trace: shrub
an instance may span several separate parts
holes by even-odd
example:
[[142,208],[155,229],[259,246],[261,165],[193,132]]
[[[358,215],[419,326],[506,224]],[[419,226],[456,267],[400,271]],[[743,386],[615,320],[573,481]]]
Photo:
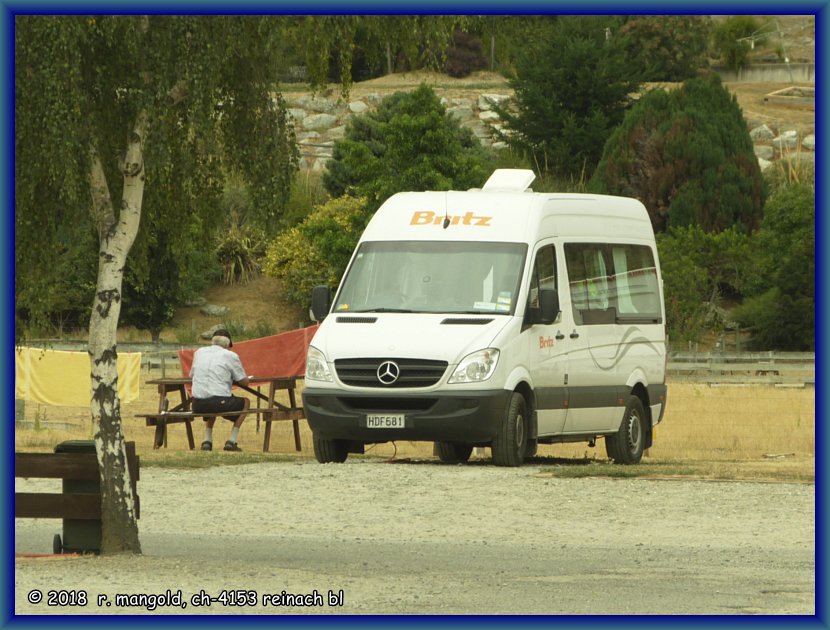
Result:
[[478,140],[454,118],[447,114],[433,90],[424,84],[410,93],[397,93],[385,99],[375,112],[353,117],[347,126],[345,139],[335,142],[323,181],[332,198],[346,194],[365,198],[372,212],[390,195],[403,190],[411,191],[463,189],[481,185],[487,177],[483,168],[484,152]]
[[780,189],[769,200],[765,207],[763,224],[755,240],[754,249],[750,258],[755,273],[751,287],[754,295],[735,311],[734,316],[742,325],[752,329],[751,346],[755,348],[800,351],[815,349],[815,188],[809,184],[794,184]]
[[302,223],[281,233],[267,248],[263,268],[264,274],[282,279],[284,295],[292,302],[303,307],[308,306],[312,287],[321,284],[336,285],[344,272],[354,248],[370,216],[365,199],[344,196],[330,201],[315,209]]
[[725,89],[716,75],[686,81],[681,88],[670,92],[656,90],[646,93],[631,110],[606,144],[600,163],[589,185],[591,191],[639,198],[645,204],[650,214],[655,231],[664,231],[670,227],[699,225],[706,231],[722,231],[734,225],[747,233],[760,223],[764,197],[763,181],[743,115],[735,97]]
[[717,234],[707,233],[699,226],[688,226],[673,229],[657,235],[657,241],[664,287],[667,316],[667,327],[670,338],[685,341],[698,341],[707,330],[720,328],[724,323],[715,316],[724,296],[732,298],[740,295],[753,280],[748,276],[751,272],[746,261],[750,259],[750,237],[733,228]]
[[457,78],[466,77],[475,71],[487,68],[487,60],[484,55],[481,40],[466,32],[457,29],[453,34],[450,44],[446,52],[446,60],[444,71],[450,76]]
[[250,226],[232,223],[228,229],[217,234],[216,255],[222,270],[221,279],[225,284],[239,283],[244,284],[258,275],[260,271],[260,258],[264,255],[265,243],[263,232]]

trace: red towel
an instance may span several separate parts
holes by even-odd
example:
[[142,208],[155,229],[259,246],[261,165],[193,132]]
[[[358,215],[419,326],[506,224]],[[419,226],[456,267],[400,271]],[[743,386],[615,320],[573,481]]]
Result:
[[[231,350],[238,354],[247,374],[257,377],[270,377],[277,376],[292,377],[304,375],[307,349],[319,325],[315,324],[309,327],[266,337],[233,343]],[[189,377],[195,349],[180,349],[179,356],[183,377]]]

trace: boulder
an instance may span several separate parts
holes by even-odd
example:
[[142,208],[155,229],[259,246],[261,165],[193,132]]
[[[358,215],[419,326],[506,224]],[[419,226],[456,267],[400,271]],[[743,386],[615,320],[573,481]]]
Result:
[[458,107],[451,107],[447,109],[447,113],[459,120],[464,121],[473,118],[473,112],[471,107],[460,106]]
[[223,317],[229,313],[229,308],[225,306],[210,304],[206,304],[200,308],[200,313],[207,316],[214,317]]
[[500,105],[511,98],[509,95],[492,94],[481,94],[478,99],[478,108],[483,111],[491,110],[493,104]]
[[779,149],[795,149],[798,145],[798,132],[794,130],[789,130],[782,133],[777,137],[772,140],[773,146]]
[[756,156],[765,160],[772,160],[774,157],[774,150],[772,146],[766,145],[754,145],[754,152]]
[[324,130],[333,127],[337,122],[337,118],[331,114],[322,113],[310,115],[303,119],[302,124],[306,130]]
[[756,141],[759,140],[772,140],[775,136],[774,132],[765,124],[754,128],[749,132],[752,139]]

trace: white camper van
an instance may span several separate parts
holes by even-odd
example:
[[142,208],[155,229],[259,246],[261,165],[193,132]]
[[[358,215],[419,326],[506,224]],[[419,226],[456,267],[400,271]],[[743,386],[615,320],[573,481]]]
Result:
[[318,462],[342,462],[368,444],[395,441],[432,441],[442,462],[466,462],[475,446],[489,446],[496,465],[518,466],[543,443],[604,440],[608,456],[618,463],[638,463],[665,410],[665,315],[660,270],[652,227],[644,205],[633,199],[601,195],[534,193],[528,188],[535,175],[529,170],[499,169],[480,190],[457,192],[404,192],[390,197],[374,215],[364,232],[333,300],[327,286],[314,288],[311,311],[321,324],[308,351],[303,400]]

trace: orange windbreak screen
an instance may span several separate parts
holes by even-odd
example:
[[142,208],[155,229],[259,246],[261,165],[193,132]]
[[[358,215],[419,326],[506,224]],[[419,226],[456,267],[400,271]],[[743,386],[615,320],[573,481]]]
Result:
[[[291,377],[304,375],[307,349],[319,325],[315,324],[309,327],[275,335],[246,341],[234,342],[231,350],[239,355],[247,375],[266,377],[280,376]],[[183,377],[189,377],[194,353],[196,348],[179,350],[179,356]]]

